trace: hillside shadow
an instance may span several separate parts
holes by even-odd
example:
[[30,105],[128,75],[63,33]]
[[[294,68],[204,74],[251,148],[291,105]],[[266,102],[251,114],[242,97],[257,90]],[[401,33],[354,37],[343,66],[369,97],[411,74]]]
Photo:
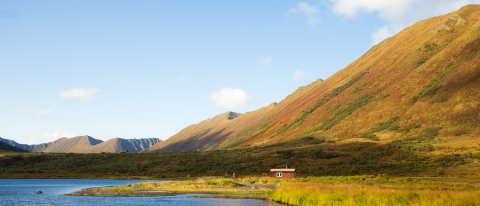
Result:
[[213,129],[208,129],[201,133],[187,138],[184,140],[170,144],[167,146],[159,150],[159,151],[163,152],[168,151],[191,151],[199,149],[202,150],[211,149],[215,149],[210,147],[219,146],[219,143],[223,142],[228,136],[232,134],[232,131],[225,134],[221,135],[225,130],[225,129],[220,130],[211,134],[207,134]]

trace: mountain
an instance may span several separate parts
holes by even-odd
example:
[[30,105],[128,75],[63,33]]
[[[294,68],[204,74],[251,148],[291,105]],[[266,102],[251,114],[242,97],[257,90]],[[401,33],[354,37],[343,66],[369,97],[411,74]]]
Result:
[[20,144],[12,140],[0,138],[0,142],[20,149],[32,152],[64,153],[93,153],[108,152],[112,153],[129,151],[130,152],[138,152],[142,150],[146,149],[161,141],[160,139],[156,138],[132,139],[113,138],[104,142],[104,141],[96,139],[90,136],[84,135],[86,136],[80,136],[69,138],[64,137],[52,142],[34,145]]
[[224,138],[228,136],[228,134],[224,133],[225,128],[232,124],[230,123],[234,121],[242,114],[231,112],[227,112],[206,120],[205,120],[197,124],[188,127],[184,129],[178,134],[167,140],[159,143],[150,148],[144,150],[145,152],[149,151],[153,148],[158,148],[164,145],[169,145],[169,150],[177,151],[182,150],[197,149],[208,150],[211,145],[224,140]]
[[230,119],[230,111],[188,127],[166,140],[155,145],[143,152],[153,152],[187,150],[210,150],[276,146],[293,142],[309,144],[311,139],[338,144],[355,141],[388,144],[398,141],[415,139],[422,143],[429,142],[430,146],[438,150],[453,151],[457,148],[473,151],[478,142],[477,138],[480,134],[480,5],[469,5],[446,15],[429,18],[413,25],[373,47],[357,60],[325,80],[319,80],[300,88],[280,102]]
[[0,142],[2,142],[20,149],[32,152],[40,152],[42,151],[50,145],[52,143],[45,143],[32,145],[24,144],[20,144],[12,140],[0,138]]
[[28,151],[15,147],[1,141],[0,142],[0,152],[28,152]]
[[83,151],[103,142],[102,140],[99,140],[89,136],[85,135],[86,136],[79,136],[71,138],[68,138],[64,137],[50,143],[50,145],[41,152],[60,153],[84,153],[81,151]]
[[94,153],[107,152],[111,153],[124,152],[126,151],[131,152],[138,152],[142,150],[146,149],[152,146],[161,141],[160,139],[156,138],[134,139],[130,139],[114,138],[107,141],[101,143],[82,151],[82,153]]

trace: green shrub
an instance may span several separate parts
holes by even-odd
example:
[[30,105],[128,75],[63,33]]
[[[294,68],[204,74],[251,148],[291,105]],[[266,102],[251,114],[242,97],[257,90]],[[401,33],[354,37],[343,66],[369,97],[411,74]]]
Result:
[[425,59],[421,59],[416,62],[416,67],[419,67],[423,65],[426,61]]
[[431,102],[432,104],[435,103],[444,103],[448,101],[448,99],[446,98],[442,98],[444,97],[436,99]]
[[[285,131],[304,122],[307,117],[320,107],[324,105],[326,103],[331,99],[337,96],[350,87],[365,76],[366,72],[362,72],[362,73],[345,84],[341,86],[336,88],[329,94],[323,95],[322,99],[318,100],[314,106],[305,110],[300,117],[299,117],[293,122],[289,124],[287,124],[277,132],[274,134],[276,135],[284,133]],[[336,107],[334,110],[337,109]]]
[[429,84],[424,87],[419,97],[419,98],[423,98],[429,96],[435,95],[440,88],[441,88],[438,84],[443,81],[444,78],[454,73],[458,70],[458,67],[455,67],[444,72],[438,71],[440,72],[436,72],[436,76]]
[[415,96],[410,99],[410,103],[413,104],[417,102],[419,98],[418,96]]
[[346,106],[341,109],[331,117],[323,121],[316,130],[328,130],[337,124],[345,118],[350,115],[357,110],[370,103],[374,101],[375,99],[375,95],[371,94],[364,94],[359,97],[346,105]]
[[435,43],[427,43],[423,45],[425,46],[424,47],[427,52],[433,51],[436,50],[437,46],[437,44]]

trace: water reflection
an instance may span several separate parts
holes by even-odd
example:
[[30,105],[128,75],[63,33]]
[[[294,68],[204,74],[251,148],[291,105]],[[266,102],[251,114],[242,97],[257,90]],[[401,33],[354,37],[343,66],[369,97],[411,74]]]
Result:
[[[242,199],[197,198],[188,195],[153,197],[108,197],[68,196],[62,195],[90,187],[110,186],[125,185],[129,183],[137,183],[141,181],[137,180],[109,180],[87,179],[0,179],[0,205],[76,205],[152,205],[178,205],[201,206],[205,205],[240,206],[257,206],[270,205],[269,203],[260,200]],[[35,194],[40,190],[44,194]]]

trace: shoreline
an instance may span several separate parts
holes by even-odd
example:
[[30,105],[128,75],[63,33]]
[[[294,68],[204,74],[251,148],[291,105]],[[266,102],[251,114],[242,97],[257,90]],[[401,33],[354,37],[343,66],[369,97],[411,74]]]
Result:
[[171,196],[178,196],[182,195],[187,196],[190,198],[212,198],[235,199],[254,199],[268,201],[270,200],[267,198],[262,198],[256,197],[252,194],[223,194],[219,193],[197,192],[174,192],[155,190],[137,190],[131,193],[127,192],[126,193],[109,191],[110,187],[111,188],[115,186],[104,186],[102,187],[84,188],[79,191],[76,191],[71,193],[63,194],[66,196],[97,196],[116,197],[114,196],[121,197],[148,197]]
[[70,193],[65,194],[63,195],[70,196],[123,196],[125,197],[130,196],[135,197],[150,196],[148,197],[157,196],[173,196],[180,195],[183,193],[178,193],[162,191],[146,190],[138,190],[126,192],[111,191],[113,190],[111,189],[116,187],[114,186],[104,186],[102,187],[98,187],[84,188],[79,191],[77,191]]
[[253,194],[223,194],[219,193],[197,192],[174,192],[155,190],[138,190],[131,192],[113,192],[109,190],[115,186],[105,186],[103,187],[98,187],[86,188],[70,193],[64,194],[62,195],[69,196],[86,196],[109,197],[151,197],[174,196],[183,196],[187,198],[207,198],[230,199],[248,199],[259,200],[271,203],[275,202],[267,197],[260,197]]
[[142,182],[134,184],[129,184],[121,186],[106,186],[86,188],[71,193],[63,194],[69,196],[125,196],[140,197],[144,196],[148,197],[161,196],[172,196],[185,195],[189,197],[202,198],[216,198],[239,199],[255,199],[269,201],[269,194],[271,194],[277,186],[276,184],[255,184],[244,182],[237,182],[230,179],[222,178],[218,179],[206,178],[203,179],[180,181],[148,182]]

